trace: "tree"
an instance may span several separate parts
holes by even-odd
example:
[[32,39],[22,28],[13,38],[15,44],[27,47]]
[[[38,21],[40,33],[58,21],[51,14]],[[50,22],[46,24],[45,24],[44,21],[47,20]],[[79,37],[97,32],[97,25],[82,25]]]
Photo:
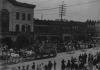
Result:
[[11,38],[9,37],[5,37],[7,38],[3,38],[1,42],[2,44],[7,45],[9,49],[12,48],[13,48],[13,42]]
[[28,34],[24,33],[25,34],[20,34],[17,38],[15,44],[15,48],[20,49],[22,49],[31,48],[29,47],[32,43],[32,36]]

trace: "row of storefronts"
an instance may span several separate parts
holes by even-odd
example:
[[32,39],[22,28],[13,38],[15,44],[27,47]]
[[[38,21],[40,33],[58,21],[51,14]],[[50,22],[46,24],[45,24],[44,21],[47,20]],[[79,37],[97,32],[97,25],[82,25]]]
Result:
[[96,22],[94,21],[79,22],[77,21],[64,21],[62,22],[58,21],[54,21],[50,20],[52,21],[48,20],[50,21],[46,20],[48,21],[44,20],[35,20],[34,29],[34,31],[36,35],[41,37],[42,39],[43,37],[46,38],[44,37],[50,38],[50,37],[54,39],[53,37],[55,37],[55,36],[61,39],[66,40],[70,40],[74,39],[77,40],[88,39],[90,37],[94,37],[96,34],[95,26]]

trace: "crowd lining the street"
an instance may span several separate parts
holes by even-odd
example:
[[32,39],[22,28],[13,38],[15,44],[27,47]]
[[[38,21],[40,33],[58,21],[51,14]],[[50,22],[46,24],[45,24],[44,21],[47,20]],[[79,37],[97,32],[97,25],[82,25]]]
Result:
[[[57,48],[56,49],[57,52],[59,52],[58,50],[60,50],[60,52],[69,52],[69,51],[73,51],[73,50],[81,50],[82,49],[92,48],[92,47],[95,47],[95,44],[93,44],[89,42],[89,43],[82,43],[82,42],[77,41],[73,43],[72,41],[67,43],[67,44],[64,44],[64,46],[62,45],[57,44]],[[35,57],[34,54],[31,55],[31,57],[27,56],[27,54],[25,52],[26,52],[27,50],[24,50],[22,49],[22,50],[19,50],[25,53],[25,55],[27,58],[24,58],[24,56],[23,56],[22,55],[20,56],[20,54],[18,53],[16,54],[15,52],[18,52],[18,51],[14,51],[14,49],[9,50],[14,53],[11,53],[9,54],[10,57],[9,57],[9,59],[6,59],[7,60],[7,62],[4,62],[8,64],[15,64],[20,62],[31,61],[34,60]],[[61,47],[63,47],[63,49]],[[65,50],[65,51],[62,51]],[[42,45],[42,44],[40,43]],[[31,51],[32,52],[32,50]],[[23,54],[21,53],[21,54]],[[50,45],[50,44],[49,44]],[[29,55],[29,54],[28,55]]]
[[[100,52],[95,53],[97,54],[85,53],[80,54],[78,57],[72,57],[69,59],[67,59],[67,61],[64,59],[62,59],[61,64],[61,69],[58,70],[93,70],[94,67],[95,69],[96,70],[100,70],[100,59],[99,61],[100,57]],[[30,64],[29,66],[29,64],[25,66],[24,65],[20,66],[17,67],[17,70],[57,70],[57,63],[55,59],[54,62],[50,61],[49,60],[47,64],[43,63],[37,64],[36,65],[34,61],[32,65]]]

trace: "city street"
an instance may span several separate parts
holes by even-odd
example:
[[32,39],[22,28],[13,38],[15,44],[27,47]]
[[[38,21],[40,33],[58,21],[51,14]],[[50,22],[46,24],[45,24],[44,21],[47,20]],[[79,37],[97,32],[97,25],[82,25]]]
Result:
[[0,0],[0,70],[100,70],[100,14],[100,0],[49,0]]
[[[56,66],[56,70],[61,70],[61,62],[63,58],[65,61],[66,61],[72,57],[72,56],[77,58],[79,55],[80,54],[85,52],[88,53],[96,54],[97,51],[100,51],[99,45],[98,47],[84,50],[73,51],[69,53],[70,52],[66,53],[68,52],[62,53],[60,53],[54,58],[45,59],[32,61],[28,62],[21,63],[13,65],[5,66],[6,65],[1,66],[0,64],[0,68],[3,68],[4,67],[8,69],[4,69],[5,70],[18,70],[17,67],[19,66],[23,67],[21,66],[25,66],[30,65],[29,69],[32,70],[31,68],[32,66],[32,64],[34,61],[36,66],[38,65],[44,63],[42,64],[46,64],[49,62],[47,61],[52,61],[53,64],[55,60],[57,64]],[[54,67],[52,67],[52,70],[54,70]],[[35,67],[35,69],[36,68],[38,67]],[[3,69],[0,69],[1,70],[3,70]],[[95,70],[95,69],[94,68],[94,70]]]

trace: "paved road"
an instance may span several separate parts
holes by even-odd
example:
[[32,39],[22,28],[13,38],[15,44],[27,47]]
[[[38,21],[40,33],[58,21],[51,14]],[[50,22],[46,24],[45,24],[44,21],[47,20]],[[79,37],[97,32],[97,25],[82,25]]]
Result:
[[[72,56],[76,57],[80,56],[78,55],[85,52],[88,53],[90,53],[95,54],[98,50],[99,52],[100,48],[98,47],[89,49],[82,51],[84,50],[73,51],[69,53],[73,53],[72,54],[66,53],[68,52],[62,53],[60,53],[54,58],[45,59],[33,61],[21,63],[13,65],[7,66],[2,65],[4,66],[0,66],[0,68],[6,68],[8,69],[4,69],[4,70],[19,70],[15,68],[17,68],[17,66],[25,66],[29,64],[30,66],[30,70],[31,70],[31,66],[34,61],[36,64],[36,65],[39,64],[43,63],[46,64],[49,62],[47,61],[52,61],[52,62],[56,61],[57,63],[57,67],[56,65],[57,69],[57,70],[61,70],[61,61],[62,59],[66,60],[66,61],[72,57]],[[1,69],[0,70],[3,70],[3,69]],[[52,70],[54,70],[53,68]],[[8,67],[9,67],[10,68],[8,68]],[[12,69],[12,68],[13,68],[14,69]]]

